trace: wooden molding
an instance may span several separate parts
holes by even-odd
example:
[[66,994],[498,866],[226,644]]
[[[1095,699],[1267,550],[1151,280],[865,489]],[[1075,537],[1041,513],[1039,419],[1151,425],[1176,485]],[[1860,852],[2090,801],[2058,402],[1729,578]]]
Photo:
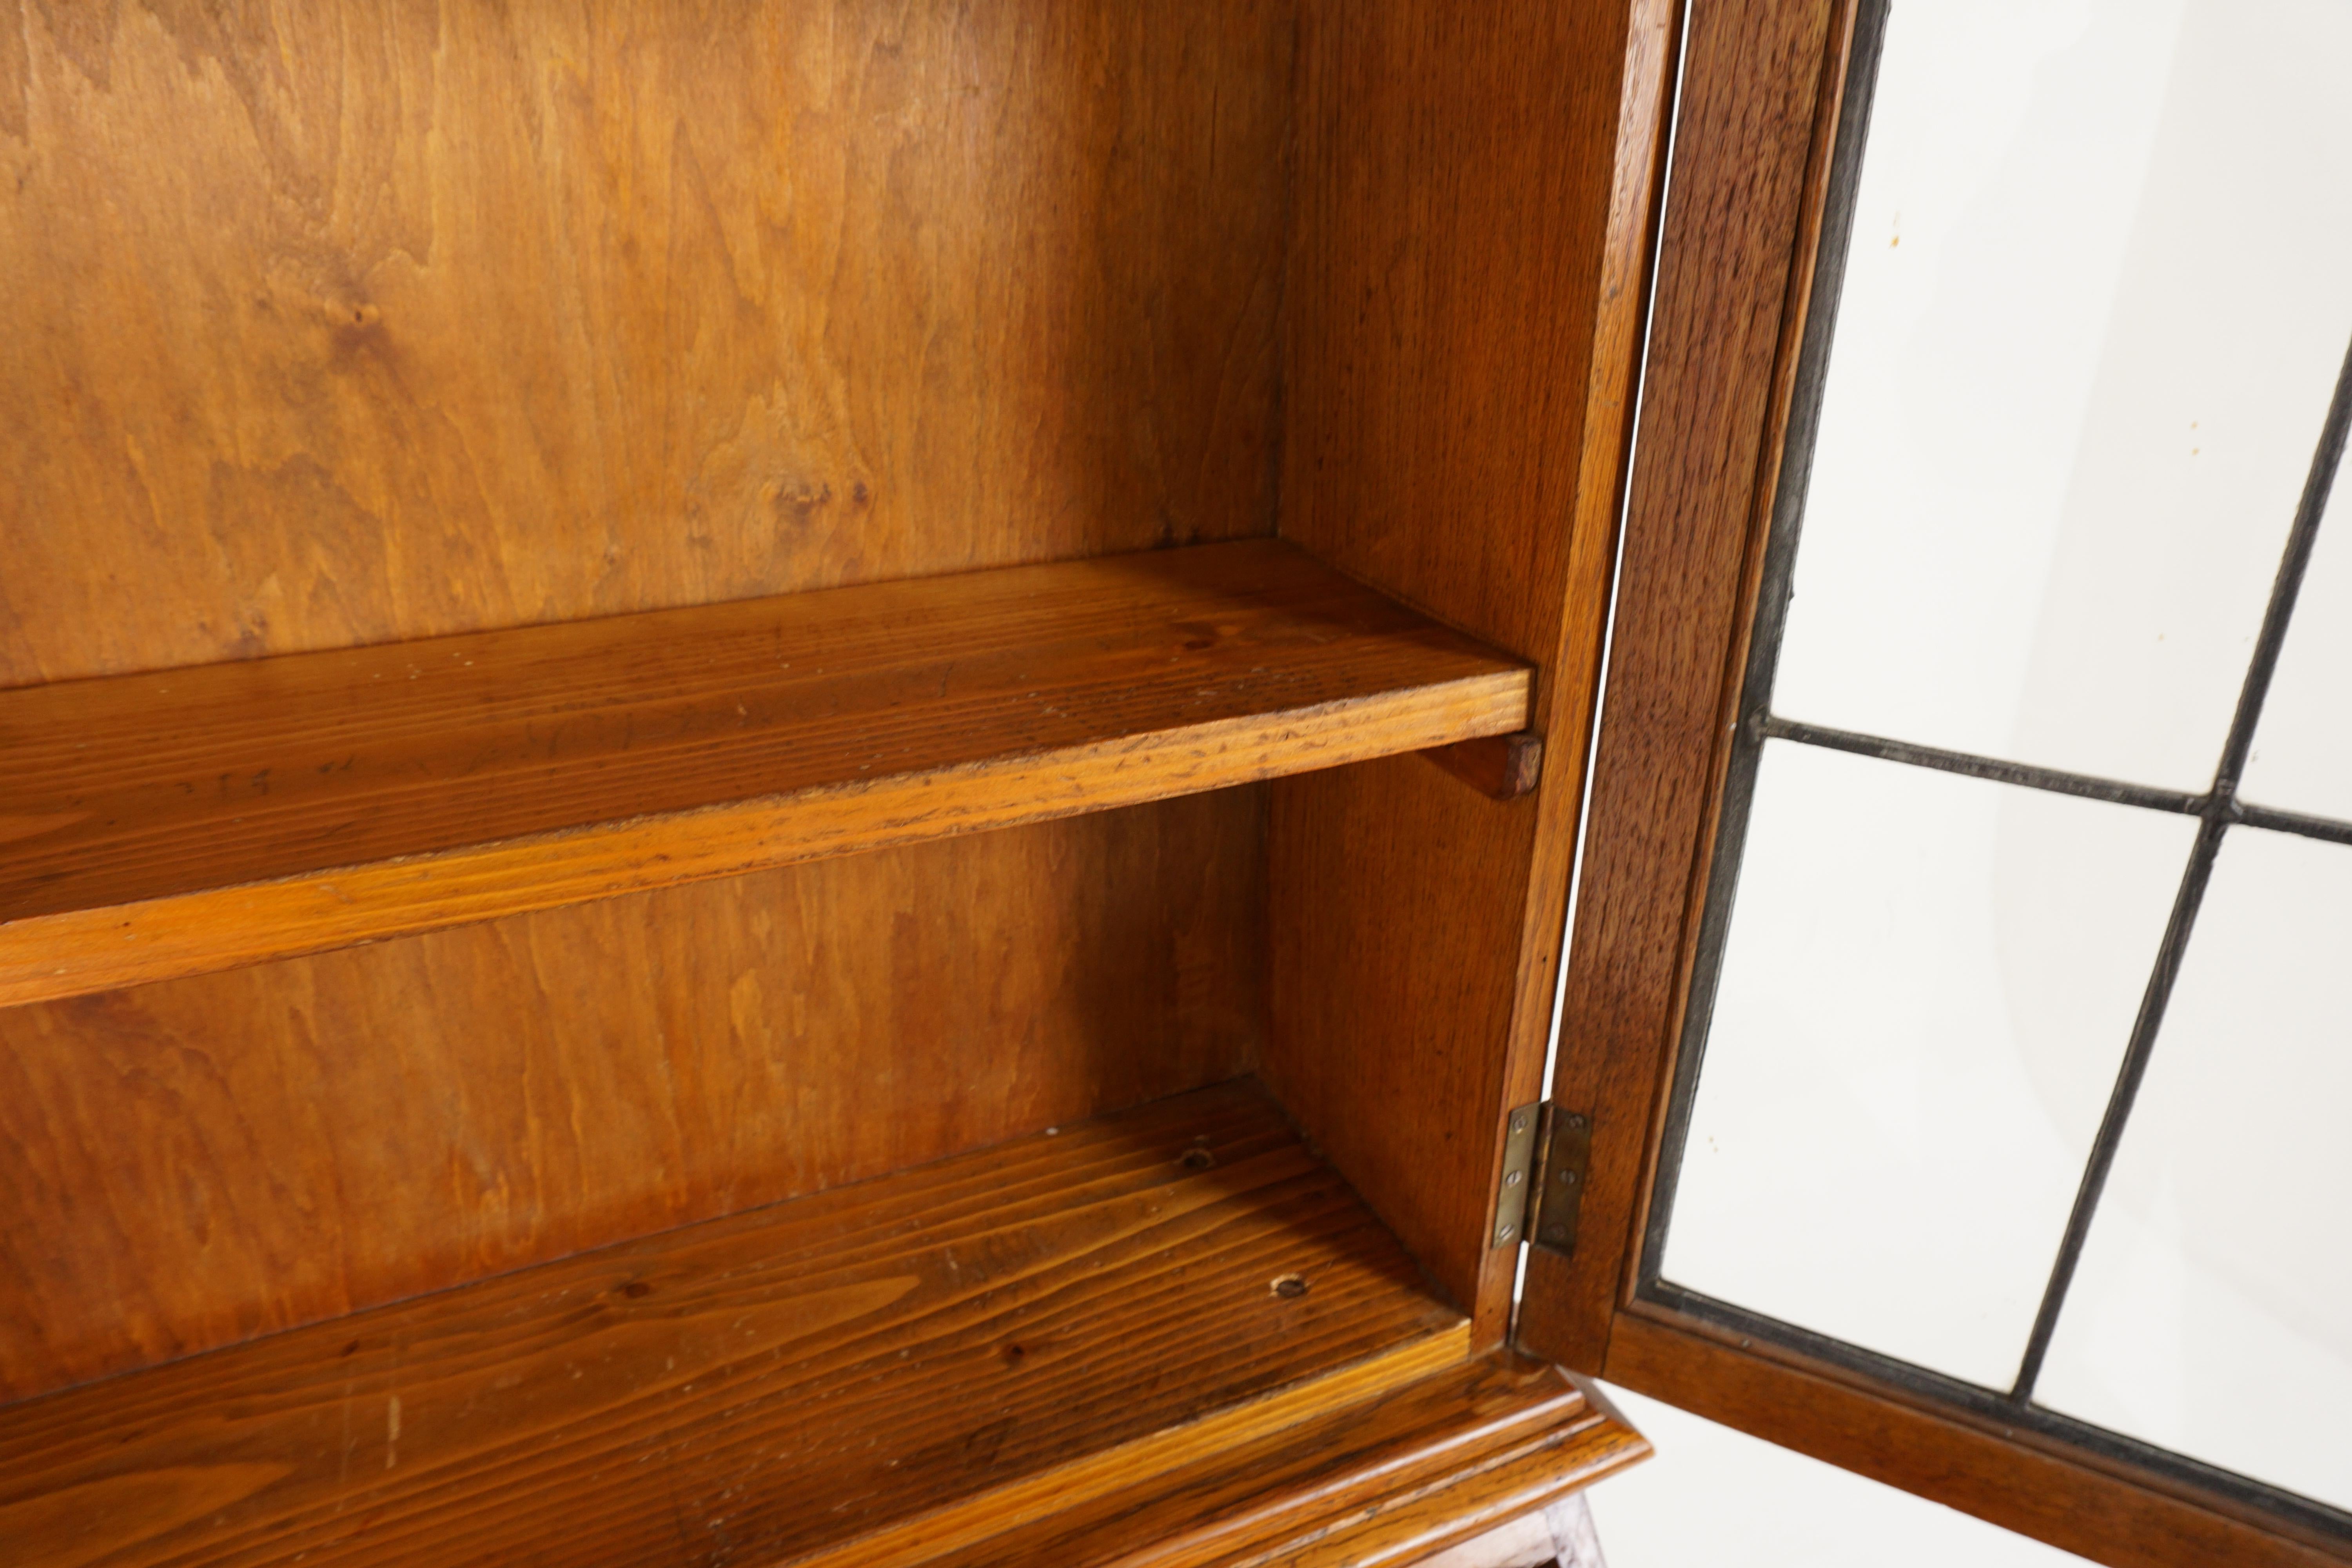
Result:
[[[1322,1568],[1403,1565],[1492,1530],[1648,1457],[1649,1444],[1556,1369],[1501,1351],[1357,1401],[1179,1468],[1134,1471],[1131,1487],[998,1536],[952,1560],[959,1568],[1024,1568],[1038,1563],[1100,1565],[1104,1568]],[[863,1566],[877,1560],[861,1553],[838,1559]]]

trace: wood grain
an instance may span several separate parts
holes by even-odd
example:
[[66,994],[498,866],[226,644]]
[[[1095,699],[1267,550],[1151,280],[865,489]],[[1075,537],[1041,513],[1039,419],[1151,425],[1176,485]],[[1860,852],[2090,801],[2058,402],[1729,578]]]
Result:
[[1621,1313],[1611,1344],[1606,1375],[1613,1382],[1806,1454],[1976,1515],[2114,1568],[2177,1568],[2225,1563],[2234,1568],[2318,1568],[2352,1560],[2339,1543],[2332,1552],[2221,1510],[2215,1499],[2200,1505],[2092,1465],[2078,1454],[2032,1446],[2011,1432],[1902,1402],[1837,1379],[1740,1350],[1638,1312]]
[[[1138,627],[1103,627],[1053,692],[954,647],[914,588],[867,688],[769,695],[877,743],[961,732],[956,678],[1045,696],[989,749],[891,764],[799,736],[762,752],[740,685],[703,685],[682,633],[608,648],[551,712],[464,682],[343,704],[392,744],[298,762],[220,756],[306,710],[283,689],[205,710],[185,685],[94,784],[8,804],[9,931],[80,942],[81,970],[35,958],[0,1014],[0,1371],[14,1394],[124,1372],[12,1406],[0,1425],[0,1538],[55,1562],[707,1562],[981,1551],[1047,1503],[1124,1530],[1181,1473],[1200,1562],[1402,1561],[1639,1455],[1639,1440],[1523,1367],[1391,1399],[1471,1339],[1370,1212],[1260,1103],[1074,1130],[1072,1119],[1246,1068],[1265,1027],[1262,966],[1321,951],[1400,967],[1399,1017],[1357,1016],[1358,973],[1292,977],[1284,1037],[1308,1119],[1496,1336],[1507,1282],[1478,1244],[1502,1110],[1533,1078],[1577,773],[1593,671],[1648,195],[1664,1],[1477,11],[1244,0],[1028,5],[1011,0],[687,0],[654,8],[382,0],[319,8],[0,1],[0,681],[79,746],[105,704],[59,682],[249,681],[277,656],[397,659],[444,636],[594,640],[589,617],[658,611],[719,626],[730,602],[1266,534],[1282,495],[1305,545],[1547,676],[1414,709],[1367,713],[1353,689],[1204,716],[1186,704],[1295,671],[1217,617],[1164,668]],[[1549,790],[1502,805],[1391,753],[1528,726],[1552,733]],[[1298,827],[1265,858],[1266,791],[1161,798],[1304,767],[1339,769],[1272,817],[1331,801],[1366,837]],[[1151,685],[1170,702],[1074,738],[1049,723]],[[1438,941],[1370,934],[1395,896],[1429,899]],[[799,1193],[788,1208],[550,1260]],[[1045,1125],[1061,1133],[929,1168],[920,1162]]]
[[1263,791],[1247,788],[571,908],[328,955],[0,1012],[0,1395],[23,1396],[885,1173],[1249,1072],[1264,1029]]
[[1275,1023],[1264,1071],[1303,1124],[1496,1342],[1509,1313],[1514,1252],[1487,1245],[1508,1108],[1537,1098],[1552,1004],[1589,723],[1598,671],[1658,165],[1673,6],[1662,0],[1463,5],[1423,0],[1366,8],[1315,0],[1301,9],[1295,212],[1286,292],[1282,533],[1376,586],[1538,667],[1531,730],[1546,742],[1539,790],[1519,802],[1483,801],[1422,765],[1382,764],[1276,784],[1272,828]]
[[1833,0],[1757,0],[1696,11],[1685,58],[1673,197],[1664,219],[1643,396],[1641,457],[1629,498],[1605,713],[1594,770],[1580,894],[1562,1001],[1560,1058],[1553,1095],[1593,1115],[1593,1139],[1575,1256],[1532,1250],[1519,1342],[1581,1371],[1599,1373],[1614,1314],[1631,1287],[1650,1175],[1647,1168],[1681,1010],[1720,779],[1776,461],[1775,390],[1793,368],[1799,248],[1809,178],[1826,153],[1839,55]]
[[[1265,1098],[1236,1085],[844,1189],[16,1406],[0,1432],[0,1535],[35,1555],[89,1563],[496,1563],[583,1565],[783,1560],[1112,1447],[1181,1428],[1198,1415],[1432,1338],[1459,1346],[1459,1319],[1430,1298],[1419,1271],[1336,1175],[1307,1152]],[[1294,1274],[1308,1286],[1294,1298],[1269,1286]]]
[[[1530,1483],[1554,1495],[1638,1462],[1648,1451],[1638,1434],[1593,1405],[1558,1370],[1499,1352],[1340,1399],[1336,1378],[1312,1415],[1255,1419],[1245,1433],[1234,1416],[1212,1418],[1218,1436],[1194,1436],[1181,1464],[1171,1444],[1154,1441],[1150,1465],[1140,1452],[1105,1453],[1086,1468],[1119,1466],[1118,1484],[1080,1495],[1059,1488],[1037,1507],[1008,1526],[1010,1495],[991,1498],[991,1511],[952,1508],[804,1561],[886,1568],[921,1563],[959,1568],[1019,1568],[1036,1563],[1106,1568],[1231,1568],[1280,1563],[1335,1564],[1411,1559],[1432,1536],[1481,1529],[1504,1489]],[[963,1545],[946,1537],[950,1526],[982,1531],[992,1521],[999,1530]]]
[[[457,634],[1271,531],[1292,17],[1285,5],[703,0],[621,9],[532,0],[359,0],[331,6],[0,4],[0,688]],[[352,952],[0,1013],[9,1187],[0,1219],[0,1384],[43,1388],[915,1162],[1246,1069],[1260,1029],[1261,802],[1254,793],[547,911]]]
[[1493,799],[1508,801],[1530,793],[1538,785],[1543,749],[1541,738],[1529,731],[1513,734],[1462,742],[1422,752],[1421,756]]
[[1325,1497],[1333,1507],[1324,1517],[1206,1559],[1221,1568],[1399,1568],[1640,1462],[1652,1451],[1638,1433],[1582,1398],[1555,1368],[1496,1357],[1496,1373],[1516,1380],[1517,1397],[1530,1404],[1548,1392],[1558,1414],[1547,1428],[1528,1432],[1524,1422],[1510,1442],[1497,1442],[1492,1429],[1464,1433],[1461,1423],[1427,1418],[1416,1446],[1423,1456],[1444,1455],[1447,1468],[1384,1460],[1381,1492],[1368,1497],[1360,1480],[1354,1492],[1326,1483]]
[[[1499,805],[1412,757],[1289,780],[1270,789],[1266,858],[1271,893],[1267,994],[1272,1028],[1261,1058],[1270,1087],[1458,1302],[1477,1301],[1490,1193],[1484,1182],[1483,1119],[1463,1103],[1475,1085],[1500,1094],[1498,1045],[1508,1037],[1512,995],[1496,955],[1514,947],[1522,914],[1516,894],[1525,875],[1538,796]],[[1495,813],[1517,813],[1511,835],[1490,827]]]
[[0,1003],[38,1000],[220,968],[705,878],[1199,791],[1517,729],[1525,719],[1528,672],[1275,542],[1250,542],[851,588],[604,620],[0,692],[0,739],[16,765],[0,793],[0,816],[16,832],[0,892]]
[[1649,1445],[1631,1431],[1601,1416],[1597,1423],[1600,1443],[1559,1431],[1532,1439],[1447,1487],[1393,1500],[1322,1537],[1298,1542],[1282,1552],[1239,1560],[1232,1568],[1402,1568],[1430,1552],[1490,1530],[1528,1510],[1540,1508],[1648,1457]]
[[1084,0],[1044,9],[1013,0],[700,0],[624,8],[530,0],[359,0],[332,5],[0,4],[0,686],[204,663],[1271,532],[1292,14],[1263,0]]

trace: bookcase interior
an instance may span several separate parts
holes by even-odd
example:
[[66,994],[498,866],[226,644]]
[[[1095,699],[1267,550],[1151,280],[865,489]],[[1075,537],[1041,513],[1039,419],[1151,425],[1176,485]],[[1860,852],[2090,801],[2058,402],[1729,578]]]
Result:
[[[1569,1473],[1525,1446],[1591,1440],[1596,1468],[1635,1457],[1639,1440],[1528,1371],[1460,1373],[1501,1342],[1511,1268],[1486,1234],[1506,1110],[1532,1094],[1572,779],[1528,795],[1414,753],[1575,727],[1595,564],[1582,402],[1609,229],[1625,22],[1579,13],[1470,25],[1431,5],[1354,18],[1316,1],[713,0],[629,6],[359,0],[332,7],[27,7],[0,53],[0,1448],[87,1458],[129,1423],[157,1443],[118,1511],[186,1561],[257,1561],[351,1500],[349,1471],[205,1482],[205,1436],[169,1437],[201,1405],[269,1448],[352,1415],[337,1358],[381,1405],[409,1347],[443,1382],[409,1392],[410,1448],[448,1467],[397,1506],[454,1531],[469,1450],[434,1419],[614,1432],[574,1488],[644,1444],[719,1442],[734,1405],[643,1429],[562,1404],[488,1416],[509,1327],[525,1360],[709,1329],[620,1291],[678,1258],[705,1307],[779,1258],[847,1259],[839,1316],[808,1328],[766,1274],[759,1350],[793,1376],[739,1391],[787,1413],[870,1332],[931,1345],[971,1408],[917,1436],[968,1446],[1050,1344],[1005,1359],[1028,1281],[1126,1268],[1149,1312],[1073,1319],[1072,1344],[1150,1341],[1217,1280],[1248,1302],[1216,1352],[1237,1367],[1012,1457],[989,1486],[1321,1376],[1320,1416],[1409,1384],[1498,1444],[1488,1515]],[[84,1474],[0,1483],[0,1522],[57,1524]],[[1273,1241],[1183,1235],[1099,1262],[1169,1203]],[[943,1338],[884,1299],[899,1258],[963,1325]],[[1104,1349],[1037,1408],[1152,1379]],[[983,1224],[996,1159],[1024,1164],[1026,1218]],[[1285,1237],[1335,1274],[1302,1306],[1279,1292]],[[1282,1170],[1253,1186],[1219,1162],[1230,1138]],[[687,1396],[649,1372],[595,1408]],[[725,1387],[751,1363],[719,1344],[698,1350]]]

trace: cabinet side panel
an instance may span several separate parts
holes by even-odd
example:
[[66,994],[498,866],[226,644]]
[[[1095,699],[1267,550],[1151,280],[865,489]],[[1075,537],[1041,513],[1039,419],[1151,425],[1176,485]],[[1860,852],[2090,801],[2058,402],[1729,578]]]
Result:
[[1308,1131],[1494,1340],[1507,1319],[1517,1248],[1491,1247],[1488,1227],[1507,1109],[1538,1096],[1598,661],[1654,185],[1673,7],[1664,0],[1580,0],[1468,6],[1418,0],[1369,9],[1309,0],[1300,27],[1295,213],[1286,289],[1283,532],[1354,574],[1539,665],[1535,726],[1547,741],[1538,793],[1504,804],[1410,760],[1277,784],[1274,815],[1275,1024],[1265,1074]]
[[1253,787],[515,918],[487,926],[0,1013],[0,1399],[27,1394],[872,1175],[1249,1072],[1263,1029],[1263,789]]
[[1272,531],[1278,307],[1293,21],[1285,0],[1084,0],[1047,8],[1009,0],[692,0],[656,5],[373,0],[312,6],[125,4],[0,6],[0,686],[380,641]]
[[[1271,788],[1268,852],[1273,906],[1269,999],[1274,1024],[1263,1075],[1296,1119],[1465,1310],[1478,1299],[1486,1190],[1488,1104],[1503,1105],[1506,1042],[1512,1040],[1513,977],[1506,955],[1517,953],[1538,811],[1533,798],[1501,805],[1418,757],[1404,757],[1278,781]],[[1541,1041],[1531,1064],[1512,1060],[1509,1068],[1541,1068]]]

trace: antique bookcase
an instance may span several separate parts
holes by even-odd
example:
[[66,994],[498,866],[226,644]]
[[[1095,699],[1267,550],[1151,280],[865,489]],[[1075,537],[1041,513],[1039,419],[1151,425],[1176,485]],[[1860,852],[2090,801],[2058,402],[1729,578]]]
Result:
[[1559,1369],[1508,1349],[1528,1110],[1539,1097],[1597,677],[1665,122],[1675,13],[1663,0],[978,0],[347,1],[317,6],[34,0],[0,21],[0,1558],[21,1563],[1411,1563],[1641,1458],[1643,1441]]

